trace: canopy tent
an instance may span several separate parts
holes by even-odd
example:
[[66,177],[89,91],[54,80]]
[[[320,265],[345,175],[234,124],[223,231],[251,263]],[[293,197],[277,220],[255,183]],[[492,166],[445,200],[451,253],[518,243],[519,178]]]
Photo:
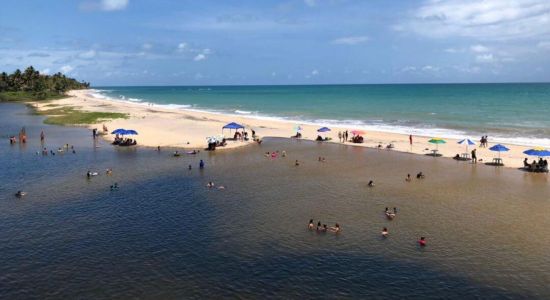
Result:
[[489,150],[499,152],[498,157],[500,160],[500,152],[504,152],[509,151],[509,148],[505,147],[504,145],[498,144],[489,148]]
[[232,123],[229,123],[222,127],[222,131],[224,129],[231,129],[229,130],[233,129],[237,130],[238,129],[242,129],[246,128],[244,126],[234,122],[230,122]]
[[550,151],[549,151],[544,148],[540,147],[535,147],[537,148],[530,149],[523,152],[525,154],[532,156],[536,156],[541,157],[550,156]]
[[359,130],[353,130],[350,132],[354,135],[364,135],[365,133],[365,131]]
[[317,132],[327,132],[331,131],[331,129],[327,127],[322,127],[318,129]]
[[233,129],[237,131],[239,129],[243,129],[243,131],[245,127],[242,125],[235,122],[231,122],[222,127],[222,136],[223,134],[223,130],[225,129],[229,129],[231,135],[231,130],[233,130]]

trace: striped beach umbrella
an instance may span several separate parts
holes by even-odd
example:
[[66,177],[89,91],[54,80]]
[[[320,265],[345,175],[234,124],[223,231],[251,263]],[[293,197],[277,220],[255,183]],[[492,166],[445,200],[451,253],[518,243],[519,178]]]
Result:
[[466,146],[466,152],[468,152],[468,149],[469,145],[476,145],[475,142],[474,142],[470,139],[468,138],[466,138],[458,142],[458,144],[465,144]]

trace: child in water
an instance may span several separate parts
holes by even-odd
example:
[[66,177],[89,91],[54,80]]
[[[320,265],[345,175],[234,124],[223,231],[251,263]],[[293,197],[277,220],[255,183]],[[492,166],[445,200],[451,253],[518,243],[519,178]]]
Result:
[[382,231],[382,235],[383,237],[387,237],[389,233],[388,234],[388,230],[385,226]]
[[426,246],[426,242],[425,237],[420,237],[420,240],[418,242],[421,247],[422,247]]
[[311,230],[314,228],[314,223],[313,219],[310,219],[308,226],[308,229]]

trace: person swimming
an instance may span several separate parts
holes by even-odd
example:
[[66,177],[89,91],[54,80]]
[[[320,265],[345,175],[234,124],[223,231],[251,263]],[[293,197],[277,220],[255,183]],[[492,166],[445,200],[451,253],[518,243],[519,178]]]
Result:
[[387,237],[389,233],[387,228],[385,226],[382,231],[382,235],[383,237]]
[[409,174],[407,174],[407,176],[405,180],[408,182],[409,182],[413,179],[411,179],[411,175]]
[[421,179],[425,178],[425,175],[421,172],[419,172],[416,176],[417,179]]
[[91,171],[88,170],[86,174],[87,178],[90,179],[92,175]]
[[317,231],[319,231],[321,227],[322,226],[320,221],[318,221],[316,228]]
[[326,232],[328,229],[326,224],[323,224],[323,226],[320,231],[322,232]]
[[16,192],[15,195],[16,197],[20,198],[26,195],[27,193],[20,190]]
[[300,164],[298,160],[295,161],[295,166],[299,166]]
[[286,157],[286,152],[284,149],[281,153],[282,158],[283,157]]
[[212,182],[208,182],[206,186],[206,187],[211,188],[215,187],[215,184]]
[[113,169],[110,168],[106,169],[106,175],[112,175],[112,170]]
[[201,159],[199,163],[199,167],[200,169],[204,169],[205,165],[204,161]]
[[311,230],[314,228],[314,223],[313,219],[310,219],[308,226],[308,229]]
[[180,154],[179,151],[176,150],[173,154],[174,157],[178,157],[182,155]]
[[418,242],[421,247],[422,247],[426,246],[426,242],[425,237],[420,237],[420,240]]
[[188,170],[192,170],[192,166],[190,163],[188,166]]
[[113,191],[118,190],[119,188],[118,183],[115,182],[114,184],[110,186],[110,190]]
[[393,209],[394,214],[398,213],[397,212],[397,208],[395,206]]
[[374,187],[375,185],[373,180],[371,180],[368,182],[368,186],[370,187]]
[[336,222],[335,226],[331,227],[330,230],[335,233],[339,233],[341,229],[339,224],[337,223]]

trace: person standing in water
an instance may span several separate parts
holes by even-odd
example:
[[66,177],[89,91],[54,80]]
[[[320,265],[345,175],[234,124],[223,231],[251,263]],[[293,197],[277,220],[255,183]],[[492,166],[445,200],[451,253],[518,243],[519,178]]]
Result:
[[472,161],[473,163],[477,163],[477,160],[476,149],[473,149],[471,152]]
[[43,130],[42,129],[40,136],[41,143],[43,143],[45,139],[45,135]]
[[204,169],[205,165],[204,161],[201,159],[199,163],[199,167],[200,169]]

